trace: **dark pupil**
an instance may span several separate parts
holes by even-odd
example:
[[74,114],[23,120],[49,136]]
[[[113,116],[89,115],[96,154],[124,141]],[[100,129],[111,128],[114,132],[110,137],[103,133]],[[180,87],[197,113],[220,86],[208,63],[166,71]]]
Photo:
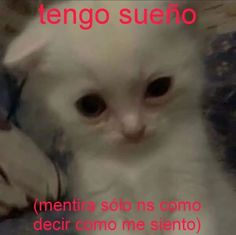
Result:
[[158,97],[165,95],[168,92],[171,85],[171,77],[165,77],[154,80],[150,83],[147,88],[146,95],[147,98]]
[[88,95],[81,98],[77,101],[76,105],[79,111],[85,115],[85,116],[92,117],[100,115],[106,108],[106,105],[104,101],[100,96],[96,95]]

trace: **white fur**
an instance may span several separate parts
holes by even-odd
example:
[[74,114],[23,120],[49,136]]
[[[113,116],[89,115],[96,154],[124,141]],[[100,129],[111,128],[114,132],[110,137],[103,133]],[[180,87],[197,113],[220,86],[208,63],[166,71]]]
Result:
[[[23,93],[23,104],[19,117],[24,128],[41,147],[47,150],[54,129],[60,128],[64,131],[69,147],[73,150],[74,158],[71,164],[70,196],[98,202],[122,197],[135,202],[139,200],[152,200],[157,203],[163,200],[198,200],[204,205],[201,213],[197,215],[202,222],[202,235],[234,235],[235,209],[235,194],[209,145],[201,113],[201,94],[203,78],[201,51],[193,30],[185,28],[181,25],[141,26],[122,26],[116,21],[115,12],[121,7],[134,6],[140,9],[144,6],[149,8],[161,6],[161,2],[132,3],[128,2],[117,3],[89,2],[68,2],[57,6],[62,10],[65,6],[79,9],[83,7],[107,7],[114,15],[109,25],[95,27],[88,31],[83,31],[76,25],[40,26],[37,19],[29,25],[25,32],[13,42],[5,59],[5,63],[11,68],[23,70],[27,67],[29,74],[29,79]],[[157,76],[170,75],[174,77],[174,85],[171,98],[163,105],[150,110],[143,102],[143,96],[149,76]],[[74,104],[81,95],[92,90],[99,92],[107,102],[110,109],[109,116],[96,123],[84,119],[75,108]],[[131,125],[130,118],[147,127],[144,140],[137,144],[129,143],[121,133],[121,125]],[[115,214],[117,222],[127,217],[131,219],[142,219],[147,221],[164,216],[168,218],[169,214],[161,214],[157,209],[156,213]],[[179,212],[172,214],[173,218],[195,218],[196,214]],[[110,215],[97,213],[88,218],[100,220]],[[34,43],[32,52],[29,43],[24,45],[24,41],[30,37]],[[86,213],[76,216],[81,219],[86,218]],[[145,235],[158,234],[146,230]],[[42,45],[42,38],[47,38],[47,43]],[[177,232],[173,234],[190,234],[192,233]],[[39,50],[34,50],[37,41]],[[92,234],[107,234],[98,231]],[[117,234],[128,234],[118,230]],[[27,56],[20,52],[29,51]]]

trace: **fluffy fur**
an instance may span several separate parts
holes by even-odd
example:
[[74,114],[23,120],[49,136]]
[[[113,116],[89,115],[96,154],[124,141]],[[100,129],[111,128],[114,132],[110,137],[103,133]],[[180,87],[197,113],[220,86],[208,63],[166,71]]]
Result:
[[[171,214],[161,214],[158,210],[154,213],[137,213],[125,214],[121,212],[112,215],[101,213],[76,215],[77,218],[103,219],[112,216],[119,222],[124,219],[142,219],[147,221],[165,216],[172,219],[193,218],[199,217],[202,223],[201,234],[208,235],[232,235],[235,231],[235,195],[226,175],[221,168],[208,142],[201,110],[201,95],[204,76],[202,66],[201,50],[194,29],[182,25],[140,26],[135,25],[121,26],[117,21],[116,13],[120,7],[164,7],[161,2],[124,2],[120,3],[87,2],[68,2],[56,6],[63,10],[64,6],[79,9],[83,7],[106,7],[114,14],[109,25],[97,26],[88,31],[83,31],[76,25],[42,26],[35,20],[26,29],[10,46],[4,62],[9,68],[27,72],[29,76],[22,98],[23,102],[19,115],[20,121],[24,129],[46,152],[54,130],[62,129],[66,137],[67,145],[73,152],[74,157],[70,167],[70,196],[97,202],[121,197],[135,202],[152,200],[157,203],[163,200],[190,201],[199,200],[204,207],[198,215],[189,212],[178,212]],[[76,99],[91,91],[99,93],[109,105],[109,114],[95,122],[85,119],[75,107]],[[149,78],[171,75],[174,79],[173,87],[169,99],[154,108],[145,105],[143,97]],[[145,125],[145,136],[141,142],[134,144],[122,135],[123,128],[133,130]],[[167,231],[163,234],[193,234],[179,231],[171,232]],[[143,234],[157,234],[146,230]],[[119,230],[116,234],[129,234]],[[104,231],[92,234],[106,234]]]

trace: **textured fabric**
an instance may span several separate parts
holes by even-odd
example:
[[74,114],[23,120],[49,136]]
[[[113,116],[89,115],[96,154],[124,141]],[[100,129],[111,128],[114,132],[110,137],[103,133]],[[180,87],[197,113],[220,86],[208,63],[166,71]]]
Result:
[[207,114],[210,120],[213,124],[218,134],[217,138],[221,140],[226,148],[226,159],[230,167],[236,168],[236,144],[235,140],[236,136],[236,33],[230,33],[219,36],[216,40],[215,39],[212,43],[207,55],[206,62],[208,84],[208,88],[207,88],[209,96],[208,98],[209,103],[208,105]]

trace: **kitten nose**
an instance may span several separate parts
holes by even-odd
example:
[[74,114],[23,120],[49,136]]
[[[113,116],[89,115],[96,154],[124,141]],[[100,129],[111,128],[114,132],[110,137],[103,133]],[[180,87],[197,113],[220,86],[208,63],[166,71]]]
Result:
[[132,142],[138,142],[142,140],[144,136],[145,132],[145,128],[146,130],[145,126],[143,126],[138,129],[131,131],[127,131],[123,130],[122,132],[125,138],[131,141]]
[[137,142],[144,138],[146,128],[145,126],[139,118],[140,117],[138,117],[134,115],[128,115],[123,119],[122,128],[122,133],[125,138],[131,141]]

